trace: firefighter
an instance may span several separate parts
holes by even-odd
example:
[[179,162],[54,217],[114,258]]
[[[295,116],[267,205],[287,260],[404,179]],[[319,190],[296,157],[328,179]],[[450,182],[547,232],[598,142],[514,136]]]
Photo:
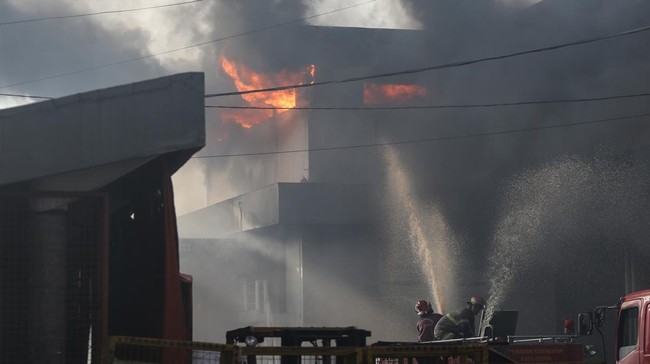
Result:
[[485,302],[483,298],[479,296],[472,296],[466,303],[468,304],[462,310],[446,314],[440,319],[435,327],[434,334],[436,340],[443,340],[463,338],[475,337],[475,317],[481,310],[485,308]]
[[418,342],[424,342],[431,341],[435,340],[434,333],[434,329],[437,323],[443,315],[434,312],[431,303],[422,299],[417,301],[415,305],[415,309],[419,318],[416,326],[418,333]]

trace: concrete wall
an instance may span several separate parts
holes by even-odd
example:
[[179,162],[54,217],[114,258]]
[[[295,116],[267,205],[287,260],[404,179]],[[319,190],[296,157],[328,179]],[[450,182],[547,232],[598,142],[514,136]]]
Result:
[[[277,225],[243,233],[220,239],[182,239],[181,269],[194,277],[194,340],[223,342],[226,331],[246,326],[356,326],[373,330],[373,338],[386,339],[400,337],[408,339],[414,328],[408,317],[402,322],[394,322],[392,331],[381,330],[393,317],[380,300],[380,283],[377,271],[383,267],[377,253],[377,240],[371,226],[366,224],[351,224],[343,226],[336,224],[322,225]],[[255,280],[266,283],[269,304],[254,306],[251,290]],[[265,300],[260,296],[259,304]],[[245,293],[247,283],[249,291]]]
[[300,229],[283,227],[277,225],[222,239],[182,239],[181,244],[181,269],[193,276],[194,292],[194,340],[224,342],[226,331],[246,326],[301,326],[303,312],[302,281],[302,235]]
[[92,168],[130,160],[137,160],[169,152],[202,148],[205,142],[204,109],[203,105],[204,85],[202,73],[184,73],[152,80],[83,93],[0,111],[0,185],[34,179],[41,177]]
[[178,218],[179,236],[183,238],[200,239],[210,239],[223,237],[235,233],[263,228],[277,224],[352,224],[367,223],[373,220],[373,208],[372,193],[367,185],[359,184],[280,183],[271,185],[182,216]]

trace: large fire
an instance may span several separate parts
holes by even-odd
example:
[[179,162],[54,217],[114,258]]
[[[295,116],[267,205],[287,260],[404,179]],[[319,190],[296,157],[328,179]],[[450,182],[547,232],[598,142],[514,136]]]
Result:
[[[303,71],[297,72],[284,71],[273,74],[264,74],[256,72],[221,55],[220,62],[223,70],[233,81],[238,91],[244,91],[289,85],[313,83],[315,74],[315,65],[309,65]],[[274,112],[280,113],[296,106],[296,93],[294,89],[280,91],[253,93],[241,95],[252,107],[274,107],[286,109],[268,110],[260,110],[256,109],[246,110],[232,110],[222,112],[222,119],[237,123],[244,127],[249,128],[273,116]]]
[[394,84],[388,84],[372,83],[366,82],[364,85],[364,104],[394,104],[410,102],[416,99],[425,97],[427,94],[427,89],[421,86],[416,85]]

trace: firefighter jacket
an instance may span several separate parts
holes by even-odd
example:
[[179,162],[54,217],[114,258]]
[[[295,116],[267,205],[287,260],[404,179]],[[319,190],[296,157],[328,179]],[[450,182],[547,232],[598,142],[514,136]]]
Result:
[[418,342],[424,342],[431,341],[435,340],[434,331],[436,325],[438,321],[442,318],[441,314],[431,312],[421,314],[417,323],[416,326],[418,333]]
[[475,336],[475,321],[473,312],[468,308],[461,309],[462,310],[444,315],[437,323],[434,330],[434,335],[437,340],[443,340],[472,337]]

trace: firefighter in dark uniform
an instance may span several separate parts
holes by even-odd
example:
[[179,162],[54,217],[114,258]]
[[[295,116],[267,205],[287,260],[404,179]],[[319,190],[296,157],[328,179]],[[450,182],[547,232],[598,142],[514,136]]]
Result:
[[485,301],[480,296],[473,296],[466,302],[467,306],[461,310],[444,315],[438,322],[434,331],[435,340],[444,340],[464,338],[475,337],[475,317],[481,310],[485,308]]
[[419,317],[416,327],[418,332],[418,342],[426,342],[435,340],[434,333],[434,329],[437,323],[443,315],[434,312],[431,303],[425,300],[418,300],[415,305],[415,309]]

